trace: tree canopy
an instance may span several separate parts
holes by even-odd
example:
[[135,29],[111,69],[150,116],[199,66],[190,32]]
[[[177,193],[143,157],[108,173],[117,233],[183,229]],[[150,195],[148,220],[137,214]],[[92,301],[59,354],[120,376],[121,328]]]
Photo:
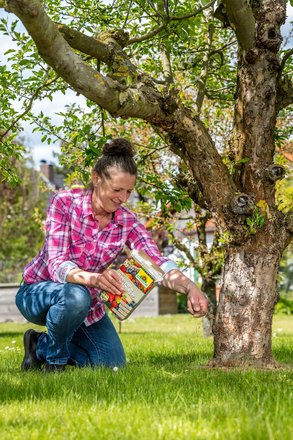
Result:
[[[218,135],[210,125],[210,120],[215,125],[223,123],[223,109],[232,109],[237,91],[236,74],[237,62],[235,52],[238,44],[253,57],[255,50],[255,18],[252,5],[240,0],[236,2],[223,2],[218,5],[214,2],[194,3],[191,7],[189,2],[132,2],[116,1],[111,4],[97,1],[79,2],[47,1],[44,8],[40,1],[27,2],[1,1],[2,6],[19,17],[30,35],[18,32],[15,20],[9,25],[3,18],[1,29],[18,42],[18,49],[11,49],[8,54],[12,68],[13,76],[7,66],[2,66],[2,77],[7,96],[3,101],[6,135],[12,133],[11,128],[17,128],[17,114],[13,115],[12,101],[19,98],[23,105],[22,118],[33,118],[39,124],[49,122],[44,114],[34,115],[30,112],[34,99],[52,99],[52,94],[69,86],[86,97],[90,102],[98,105],[86,124],[80,124],[79,129],[71,132],[71,140],[76,143],[81,138],[88,156],[98,147],[94,134],[101,134],[102,120],[105,115],[101,109],[105,109],[115,118],[139,118],[150,123],[163,138],[174,152],[192,165],[192,174],[198,184],[198,189],[214,212],[220,213],[223,204],[233,206],[232,196],[242,191],[230,177],[230,172],[251,166],[250,153],[229,147],[229,139]],[[180,135],[173,120],[177,112],[179,121],[185,118],[193,121],[189,125],[192,141],[190,147],[180,145]],[[278,107],[283,107],[292,96],[292,88],[287,77],[283,75],[288,67],[288,52],[285,52],[279,75],[279,91],[287,87],[286,97]],[[195,163],[194,156],[200,164],[208,157],[210,164],[203,173]],[[280,44],[280,35],[272,35],[271,39]],[[286,17],[280,13],[277,20],[280,24]],[[224,163],[217,150],[219,146],[224,154]],[[268,161],[272,160],[273,150],[271,146]],[[10,140],[3,137],[7,146],[7,154]],[[182,129],[187,133],[188,125],[183,124]],[[221,198],[216,191],[221,186]],[[51,138],[44,136],[44,141]]]

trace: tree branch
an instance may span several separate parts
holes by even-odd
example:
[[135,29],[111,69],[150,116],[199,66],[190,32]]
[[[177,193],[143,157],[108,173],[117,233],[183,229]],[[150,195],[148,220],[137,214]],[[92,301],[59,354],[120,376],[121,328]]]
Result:
[[291,78],[287,74],[282,75],[286,63],[293,53],[293,49],[289,49],[286,53],[282,59],[279,70],[277,81],[277,110],[279,111],[293,103],[293,82]]
[[[209,209],[208,208],[205,202],[202,194],[197,184],[191,177],[190,173],[186,169],[186,165],[181,161],[179,168],[180,172],[176,175],[175,180],[176,184],[181,188],[187,191],[190,198],[191,198],[199,212]],[[172,149],[171,145],[169,149]]]
[[80,32],[70,28],[63,24],[56,23],[59,31],[70,46],[75,49],[83,53],[95,58],[100,61],[107,63],[109,55],[109,51],[107,45],[96,39],[92,37],[87,36]]
[[134,0],[131,0],[129,3],[127,12],[124,22],[124,27],[125,27],[128,21],[129,16],[133,1]]
[[191,253],[189,249],[182,241],[182,240],[177,239],[173,233],[171,232],[169,232],[172,242],[178,250],[180,250],[185,253],[190,262],[195,269],[200,272],[201,271],[201,267],[197,264],[195,259]]
[[287,61],[291,56],[292,54],[293,56],[293,48],[289,50],[288,50],[282,59],[279,71],[280,71],[281,74],[283,70]]
[[159,92],[155,88],[153,82],[147,76],[138,78],[135,88],[124,86],[118,82],[109,77],[105,77],[84,62],[70,47],[59,31],[57,25],[50,20],[43,7],[41,0],[7,0],[7,10],[18,16],[35,42],[40,55],[72,88],[92,101],[96,103],[108,111],[111,115],[116,116],[139,117],[147,120],[157,117],[165,117],[164,111],[162,112]]
[[244,0],[222,0],[222,4],[224,5],[226,14],[233,29],[234,29],[239,43],[242,48],[247,50],[253,47],[255,42],[255,21],[251,6],[249,1]]
[[277,101],[276,105],[277,109],[278,112],[284,108],[292,104],[293,102],[293,82],[291,78],[286,75],[283,75],[285,76],[279,78],[277,85]]
[[235,39],[230,42],[217,49],[215,49],[210,52],[210,56],[212,56],[219,53],[222,53],[223,51],[231,46],[233,46],[236,42],[237,44],[237,40]]
[[128,42],[128,45],[130,45],[134,43],[140,42],[148,40],[152,38],[158,34],[164,29],[167,27],[167,24],[165,23],[155,28],[147,34],[144,35],[139,37],[130,38]]
[[216,0],[212,0],[212,1],[193,12],[185,15],[179,16],[172,16],[171,15],[170,20],[182,20],[186,19],[191,18],[199,14],[199,13],[212,6],[216,3]]
[[47,79],[41,86],[40,86],[34,91],[28,102],[28,104],[22,113],[20,113],[7,129],[5,132],[1,133],[0,140],[1,143],[2,141],[9,132],[9,131],[13,129],[17,124],[25,115],[29,113],[29,112],[32,108],[34,102],[37,98],[40,92],[56,81],[59,77],[60,76],[57,76],[52,79],[48,81]]
[[69,84],[79,93],[108,109],[112,113],[119,111],[119,94],[115,83],[110,79],[103,76],[82,61],[80,57],[72,51],[70,47],[58,30],[57,25],[53,23],[47,15],[42,4],[41,0],[7,0],[8,10],[18,16],[34,41],[41,57]]
[[58,24],[59,31],[71,47],[83,53],[95,58],[100,62],[102,62],[112,69],[113,73],[112,78],[119,80],[123,78],[137,73],[137,68],[131,63],[129,59],[122,50],[122,47],[125,46],[128,40],[128,34],[123,31],[106,31],[101,33],[94,38],[88,36],[65,25]]
[[[206,50],[203,57],[202,66],[198,81],[198,87],[197,94],[195,102],[195,110],[198,115],[200,114],[202,106],[204,100],[206,84],[208,76],[209,70],[209,64],[211,53],[212,41],[213,39],[214,27],[212,23],[209,27],[207,37],[206,46]],[[210,16],[212,11],[211,10],[209,14]]]
[[160,7],[160,2],[157,9],[156,7],[152,1],[151,0],[147,0],[147,2],[150,8],[155,12],[156,16],[160,19],[164,19],[164,17],[159,11],[159,9],[163,9],[161,8]]
[[[148,153],[142,156],[142,162],[144,163],[148,157],[152,156],[153,155],[159,151],[164,150],[168,147],[164,146],[162,147],[160,147],[153,149]],[[145,148],[147,148],[146,146]]]
[[[139,37],[136,37],[129,39],[128,45],[135,43],[144,41],[148,40],[152,38],[158,34],[164,29],[167,28],[168,24],[172,21],[184,20],[195,16],[204,10],[208,8],[214,4],[216,0],[214,0],[209,3],[193,12],[192,13],[180,16],[170,16],[166,18],[165,19],[164,23],[157,27],[152,30],[148,33]],[[162,18],[161,15],[160,18]]]
[[165,79],[164,83],[170,85],[172,82],[173,84],[173,77],[172,68],[171,64],[170,55],[164,46],[161,53],[162,59],[163,74]]

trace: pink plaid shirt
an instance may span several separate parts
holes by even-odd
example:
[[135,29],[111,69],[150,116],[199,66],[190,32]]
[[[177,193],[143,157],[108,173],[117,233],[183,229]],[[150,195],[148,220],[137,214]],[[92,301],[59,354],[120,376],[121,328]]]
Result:
[[[23,280],[28,284],[44,281],[66,282],[66,276],[72,268],[77,267],[86,271],[99,273],[106,269],[115,259],[122,250],[125,245],[138,250],[142,249],[158,264],[166,271],[177,267],[175,263],[162,256],[157,246],[146,229],[137,219],[134,213],[122,206],[117,209],[112,220],[103,230],[99,230],[99,223],[94,219],[91,202],[92,190],[78,188],[59,192],[52,197],[47,213],[45,241],[37,256],[24,268]],[[90,325],[103,317],[106,309],[99,296],[99,288],[88,288],[93,298],[92,306],[85,320],[85,325]]]

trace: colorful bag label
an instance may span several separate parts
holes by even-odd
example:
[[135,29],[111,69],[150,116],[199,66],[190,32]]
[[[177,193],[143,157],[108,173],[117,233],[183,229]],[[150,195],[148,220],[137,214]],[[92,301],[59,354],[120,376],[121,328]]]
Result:
[[123,293],[120,295],[115,295],[110,292],[103,291],[100,295],[101,298],[110,310],[116,315],[119,320],[126,320],[135,309],[144,299],[153,287],[163,279],[164,273],[162,269],[143,251],[135,251],[128,251],[128,256],[124,262],[119,267],[118,272],[122,280],[123,288]]

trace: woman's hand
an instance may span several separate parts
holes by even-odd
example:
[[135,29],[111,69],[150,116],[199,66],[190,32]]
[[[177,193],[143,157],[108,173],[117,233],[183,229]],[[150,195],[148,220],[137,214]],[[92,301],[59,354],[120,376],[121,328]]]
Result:
[[207,314],[208,308],[208,301],[203,292],[189,279],[181,272],[177,269],[173,269],[167,273],[164,278],[162,284],[167,287],[178,292],[187,294],[187,307],[189,312],[195,317],[201,317]]
[[190,313],[196,318],[205,316],[208,310],[208,301],[204,294],[203,293],[194,283],[190,282],[187,288],[187,308]]
[[122,284],[120,277],[117,272],[113,269],[106,269],[103,273],[88,272],[78,268],[73,268],[69,273],[65,281],[84,285],[88,287],[95,287],[109,292],[114,294],[119,295],[123,293]]
[[96,274],[97,276],[95,287],[97,287],[102,290],[118,295],[119,295],[123,293],[122,282],[120,277],[117,272],[113,269],[106,269],[105,271],[100,274]]

